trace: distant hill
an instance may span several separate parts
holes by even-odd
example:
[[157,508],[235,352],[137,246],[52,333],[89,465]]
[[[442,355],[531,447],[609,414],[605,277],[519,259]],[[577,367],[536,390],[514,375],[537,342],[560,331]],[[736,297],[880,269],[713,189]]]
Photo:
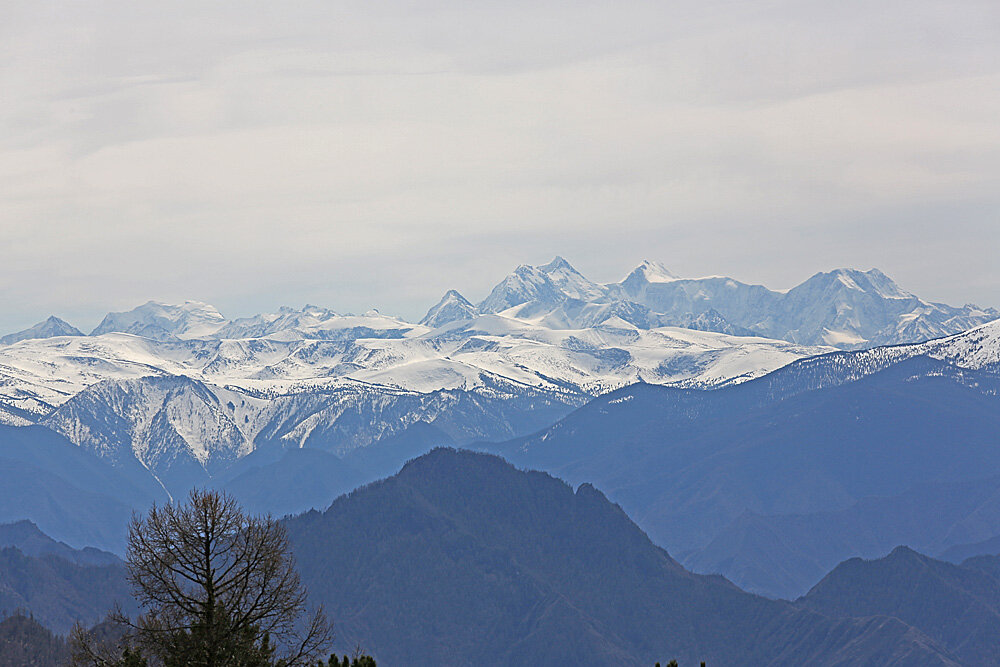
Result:
[[116,555],[90,547],[75,549],[62,542],[58,542],[42,532],[35,524],[27,520],[0,525],[0,547],[15,547],[27,556],[39,556],[54,555],[82,566],[95,565],[120,565],[121,561]]
[[957,544],[946,549],[938,555],[939,559],[954,563],[960,563],[968,559],[978,556],[1000,554],[1000,534],[998,534],[986,539],[971,543]]
[[55,555],[27,556],[15,547],[0,548],[0,613],[10,614],[18,610],[29,610],[36,620],[59,634],[66,635],[77,621],[89,626],[99,622],[119,602],[125,611],[134,611],[136,607],[125,581],[125,567],[121,564],[97,566],[80,565]]
[[932,559],[905,547],[899,547],[882,559],[867,561],[857,558],[843,562],[798,602],[803,607],[831,615],[852,616],[892,616],[922,631],[967,665],[1000,665],[1000,583],[997,579],[997,557],[975,559],[960,566]]
[[920,632],[892,618],[836,619],[742,592],[720,577],[692,575],[655,544],[595,488],[585,484],[576,490],[544,473],[519,471],[498,457],[440,448],[407,464],[397,475],[339,498],[326,512],[309,512],[286,522],[303,578],[314,600],[323,603],[338,625],[338,639],[347,647],[359,643],[386,664],[429,665],[454,664],[501,665],[519,664],[646,665],[675,658],[683,662],[734,665],[785,664],[907,664],[912,665],[955,664],[946,652]]
[[900,543],[907,543],[920,552],[939,555],[940,559],[959,562],[972,555],[1000,552],[1000,540],[993,538],[980,542],[986,536],[1000,533],[1000,477],[945,483],[918,483],[900,495],[865,497],[844,510],[800,514],[760,515],[748,511],[736,519],[705,547],[686,554],[681,559],[685,566],[697,572],[725,571],[726,576],[745,589],[787,599],[801,596],[838,563],[851,557],[878,558],[887,554]]

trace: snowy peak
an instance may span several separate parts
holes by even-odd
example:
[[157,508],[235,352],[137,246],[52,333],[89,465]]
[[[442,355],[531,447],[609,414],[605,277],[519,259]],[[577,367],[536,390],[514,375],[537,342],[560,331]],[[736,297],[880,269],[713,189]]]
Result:
[[498,313],[529,302],[537,302],[547,306],[556,307],[567,300],[596,301],[607,297],[607,288],[588,279],[581,274],[564,259],[558,256],[549,263],[538,267],[526,265],[522,265],[495,287],[490,294],[478,307],[481,313]]
[[785,294],[771,321],[782,327],[786,333],[780,334],[781,329],[766,332],[797,342],[823,343],[847,349],[921,341],[945,336],[974,327],[1000,315],[997,311],[969,307],[959,308],[925,301],[903,289],[879,270],[860,271],[849,269],[838,269],[828,272],[818,273]]
[[566,261],[563,257],[557,256],[549,263],[538,268],[557,289],[563,295],[568,298],[584,301],[594,301],[606,297],[608,291],[604,287],[586,278]]
[[649,285],[667,283],[680,279],[663,265],[657,262],[646,260],[631,272],[619,283],[614,286],[620,288],[628,297],[641,299]]
[[479,312],[476,307],[456,290],[449,290],[436,305],[431,308],[420,322],[420,324],[434,328],[453,322],[471,319],[477,316]]
[[55,316],[51,316],[45,320],[36,324],[29,328],[0,338],[0,344],[7,345],[24,340],[33,339],[40,339],[64,336],[82,336],[83,333],[63,320]]
[[307,304],[301,310],[286,306],[280,307],[277,313],[264,313],[231,321],[217,331],[215,337],[226,339],[259,338],[272,335],[278,332],[289,330],[304,330],[318,327],[339,316],[334,311],[324,308]]
[[157,340],[168,340],[174,338],[186,338],[205,337],[214,333],[227,322],[215,307],[201,302],[187,301],[178,305],[150,301],[130,311],[109,313],[91,334],[93,336],[114,332],[127,333]]
[[670,271],[662,263],[645,260],[639,266],[630,273],[623,282],[629,281],[629,278],[640,279],[648,283],[656,283],[669,282],[680,279]]
[[527,302],[535,300],[542,300],[548,302],[557,302],[560,296],[542,271],[535,267],[524,265],[516,267],[514,272],[493,288],[489,296],[477,306],[480,311],[486,313],[497,313]]
[[829,272],[819,272],[794,289],[808,290],[822,288],[840,291],[849,290],[854,292],[863,293],[885,299],[914,299],[914,295],[901,289],[894,281],[877,269],[866,271],[844,268],[840,268]]

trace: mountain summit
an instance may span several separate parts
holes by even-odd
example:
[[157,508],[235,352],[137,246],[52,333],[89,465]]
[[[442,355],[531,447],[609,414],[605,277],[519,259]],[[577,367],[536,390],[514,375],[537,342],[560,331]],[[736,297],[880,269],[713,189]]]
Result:
[[1,337],[0,338],[0,345],[9,345],[22,340],[49,338],[63,336],[83,336],[82,332],[56,316],[51,316],[45,320],[27,329]]
[[499,313],[523,304],[533,304],[537,310],[541,307],[555,308],[567,300],[575,300],[589,302],[597,302],[607,298],[607,289],[583,276],[564,259],[557,256],[550,263],[540,266],[520,265],[515,271],[493,288],[489,296],[477,306],[481,313]]
[[193,337],[208,335],[218,330],[226,321],[216,308],[202,302],[187,301],[179,305],[150,301],[130,311],[109,313],[91,333],[92,336],[113,332],[129,333],[157,340],[168,340],[172,338]]
[[436,305],[429,309],[426,315],[421,319],[420,324],[434,328],[455,321],[471,319],[479,314],[478,309],[456,290],[449,290]]

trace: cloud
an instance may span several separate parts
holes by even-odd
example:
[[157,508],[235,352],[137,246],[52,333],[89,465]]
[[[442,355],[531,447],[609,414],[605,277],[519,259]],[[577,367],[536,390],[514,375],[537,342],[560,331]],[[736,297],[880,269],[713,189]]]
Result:
[[293,3],[247,9],[246,3],[6,3],[10,20],[0,27],[0,231],[8,246],[0,272],[4,296],[3,329],[20,328],[56,311],[89,326],[105,311],[153,299],[206,299],[234,317],[285,303],[317,302],[344,311],[370,308],[416,317],[448,287],[478,298],[515,264],[565,255],[595,279],[616,280],[643,257],[661,260],[683,274],[721,273],[782,288],[835,265],[877,266],[928,299],[1000,305],[1000,271],[995,266],[1000,168],[1000,49],[993,38],[1000,14],[994,4],[770,2],[588,3]]

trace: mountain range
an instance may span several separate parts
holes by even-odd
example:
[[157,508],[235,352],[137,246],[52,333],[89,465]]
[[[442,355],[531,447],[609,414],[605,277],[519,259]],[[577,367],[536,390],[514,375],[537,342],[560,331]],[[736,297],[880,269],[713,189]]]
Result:
[[173,305],[150,302],[127,312],[109,313],[88,336],[55,317],[7,338],[0,348],[0,422],[16,426],[43,425],[115,464],[131,461],[150,471],[169,494],[220,478],[253,452],[255,465],[272,465],[287,451],[303,447],[327,451],[342,459],[355,450],[371,448],[369,470],[359,470],[354,482],[367,482],[402,462],[375,452],[371,445],[393,442],[407,452],[424,445],[464,445],[479,440],[500,441],[542,429],[599,395],[638,383],[707,389],[742,383],[799,360],[843,347],[903,342],[958,332],[1000,315],[997,311],[969,306],[958,308],[925,302],[903,290],[878,271],[841,270],[818,274],[792,290],[780,292],[719,277],[680,279],[658,264],[645,262],[618,283],[596,284],[559,257],[544,266],[519,266],[476,305],[452,289],[418,324],[370,311],[361,315],[340,314],[315,305],[227,321],[214,307],[196,302]]
[[[770,600],[741,590],[720,576],[692,574],[651,539],[591,483],[573,487],[545,473],[519,470],[495,455],[438,448],[407,463],[397,474],[339,497],[323,513],[313,510],[284,520],[298,566],[313,603],[322,603],[336,623],[338,653],[362,647],[382,664],[517,664],[644,665],[676,659],[682,664],[773,665],[987,665],[1000,663],[996,620],[1000,615],[1000,556],[977,556],[958,565],[936,560],[902,546],[878,560],[849,559],[839,564],[803,597],[794,601]],[[60,644],[37,623],[64,632],[73,622],[94,623],[116,602],[135,613],[125,585],[125,570],[114,556],[93,550],[77,551],[42,534],[32,523],[0,524],[0,610],[31,609],[33,620],[17,616],[0,623],[0,656],[12,665],[32,664],[29,656],[58,651]]]
[[[809,591],[843,561],[886,558],[900,544],[965,567],[965,558],[993,553],[1000,542],[1000,324],[995,310],[924,303],[876,271],[820,273],[793,290],[777,292],[725,278],[682,279],[647,261],[617,284],[595,284],[559,258],[541,267],[519,267],[476,304],[452,290],[418,324],[372,312],[352,316],[313,306],[230,320],[205,303],[149,304],[109,316],[88,336],[54,317],[0,345],[0,523],[31,519],[7,529],[6,566],[61,591],[121,554],[130,513],[182,496],[194,485],[225,490],[252,512],[294,515],[315,508],[338,508],[289,520],[301,562],[348,637],[368,642],[391,662],[413,662],[411,650],[439,662],[524,661],[580,636],[578,662],[642,664],[679,658],[729,664],[868,660],[888,664],[977,664],[986,642],[940,633],[932,622],[882,609],[825,607]],[[500,459],[443,450],[402,468],[404,463],[440,446],[474,448],[565,480],[578,490],[536,472],[524,479]],[[22,587],[5,598],[14,606],[31,600],[57,617],[67,598]],[[713,608],[727,610],[713,632],[733,639],[719,650],[702,630]],[[331,556],[330,533],[367,545]],[[469,484],[480,485],[492,508],[459,506],[476,495]],[[346,572],[354,583],[324,583],[322,572]],[[507,640],[478,635],[469,617]],[[591,556],[565,530],[588,536]],[[430,588],[413,588],[418,565]],[[454,638],[428,646],[426,636]],[[98,607],[70,606],[92,616]],[[592,523],[626,546],[615,546]]]
[[[626,510],[651,537],[696,572],[721,573],[745,589],[772,597],[793,598],[804,593],[837,563],[853,556],[880,557],[901,543],[934,555],[961,548],[967,556],[982,552],[1000,532],[1000,461],[996,456],[1000,424],[996,402],[1000,383],[1000,321],[947,338],[918,344],[828,354],[801,360],[754,380],[703,390],[636,384],[599,397],[562,418],[528,403],[519,413],[536,417],[532,435],[472,446],[501,454],[522,466],[549,471],[576,484],[595,483]],[[96,456],[49,427],[2,427],[0,444],[3,520],[32,519],[48,533],[75,546],[91,545],[120,552],[128,512],[177,495],[189,479],[180,463],[160,466],[156,477],[135,457]],[[300,448],[261,447],[225,465],[211,478],[198,466],[201,483],[228,490],[253,511],[289,514],[327,506],[340,494],[395,472],[403,462],[456,438],[444,429],[450,418],[457,430],[474,414],[457,408],[437,422],[416,420],[409,428],[370,444],[339,451],[317,439]],[[90,433],[118,434],[126,444],[130,422],[112,420],[128,396],[115,396],[74,412]],[[198,393],[187,378],[148,379],[163,391]],[[365,410],[342,422],[365,433]],[[478,408],[518,407],[516,394]],[[440,392],[438,397],[460,406],[471,397]],[[332,431],[328,443],[343,441],[350,428]],[[489,419],[509,423],[510,415],[498,412]]]
[[576,328],[592,326],[614,316],[639,327],[675,326],[741,335],[755,335],[809,345],[827,345],[847,349],[919,341],[951,334],[999,317],[1000,311],[969,305],[958,308],[923,300],[906,291],[877,269],[865,272],[846,268],[817,274],[788,291],[776,291],[724,277],[680,278],[658,263],[645,261],[620,282],[601,285],[588,280],[560,256],[540,267],[521,265],[475,307],[452,290],[424,318],[438,326],[453,318],[465,319],[474,314],[504,313],[517,318],[539,321],[553,328]]
[[[574,488],[544,473],[519,471],[497,456],[437,448],[405,465],[396,475],[338,498],[324,512],[311,511],[284,521],[311,603],[322,603],[337,625],[336,650],[342,654],[360,646],[384,665],[513,664],[642,665],[677,659],[683,664],[769,665],[802,664],[958,665],[981,664],[983,639],[989,639],[990,604],[971,606],[961,620],[943,633],[926,610],[907,606],[904,575],[887,579],[885,610],[863,607],[859,593],[868,579],[850,562],[841,565],[807,597],[795,602],[769,600],[742,591],[719,576],[693,575],[657,546],[592,484]],[[63,632],[74,620],[93,625],[115,601],[134,614],[121,564],[79,565],[62,545],[60,554],[27,555],[14,545],[0,548],[0,608],[14,604],[31,609],[35,620]],[[53,638],[24,619],[0,627],[0,653],[13,665],[30,664],[31,651],[53,650]],[[946,610],[968,600],[968,590],[938,586],[931,601]],[[959,580],[984,583],[984,593],[996,590],[987,562],[976,570],[962,569]],[[33,526],[21,524],[7,531],[17,542],[46,542]],[[902,571],[921,581],[934,579],[912,569]],[[961,642],[962,636],[979,639],[978,643]],[[960,568],[941,563],[949,573]],[[0,525],[0,546],[7,529]]]

